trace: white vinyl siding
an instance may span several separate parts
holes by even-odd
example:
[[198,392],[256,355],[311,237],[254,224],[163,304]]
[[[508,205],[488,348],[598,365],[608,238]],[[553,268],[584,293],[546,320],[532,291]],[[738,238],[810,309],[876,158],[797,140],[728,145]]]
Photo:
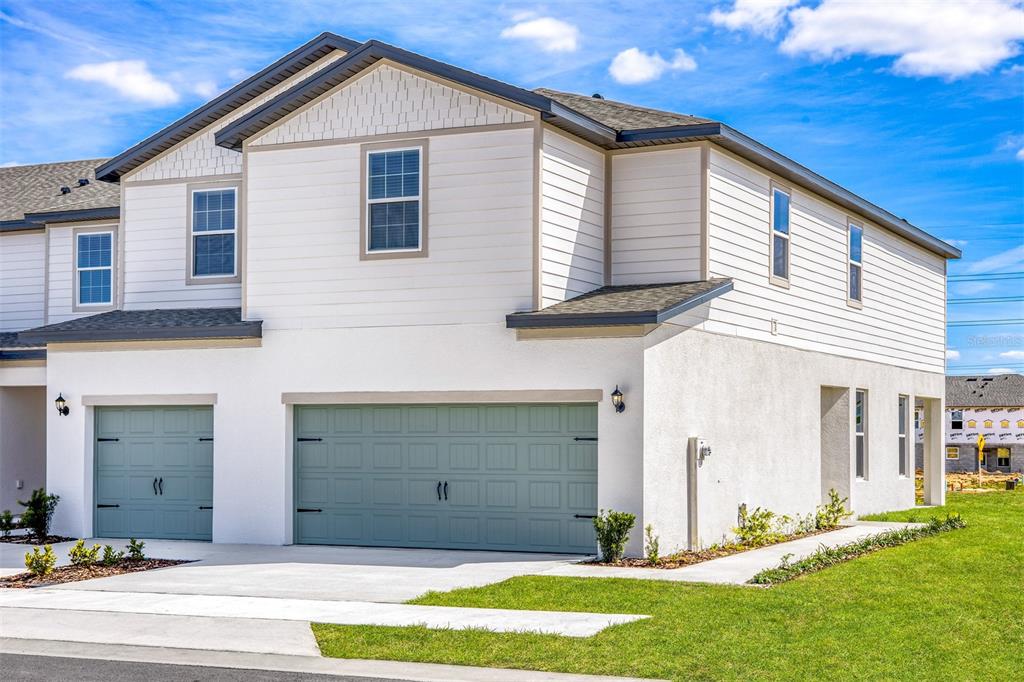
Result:
[[18,331],[42,325],[44,321],[45,234],[41,232],[20,234],[14,233],[0,236],[0,331]]
[[634,152],[614,155],[612,175],[612,284],[621,285],[677,282],[699,280],[701,276],[701,170],[700,151],[697,147],[647,152]]
[[549,130],[544,130],[541,175],[541,288],[542,308],[593,290],[604,284],[605,156],[600,152]]
[[249,317],[264,320],[264,329],[415,325],[503,322],[506,313],[532,308],[533,274],[533,129],[438,135],[431,138],[427,183],[430,258],[360,260],[360,147],[358,143],[253,152],[249,156],[248,219],[247,306]]
[[124,309],[204,307],[235,307],[240,305],[240,283],[205,283],[201,286],[186,285],[186,277],[192,267],[188,260],[188,213],[191,209],[191,199],[186,184],[176,184],[140,186],[127,185],[124,190],[125,203],[124,214]]
[[[49,225],[47,229],[48,237],[49,261],[47,270],[49,278],[46,303],[48,314],[46,323],[51,324],[98,313],[110,309],[110,305],[98,306],[96,310],[91,310],[89,306],[81,307],[76,311],[76,289],[75,244],[74,240],[75,228],[73,224]],[[101,226],[89,227],[89,232],[97,232],[106,231],[115,233],[114,272],[114,303],[116,306],[118,289],[117,278],[117,239],[120,239],[116,225]]]
[[[869,223],[863,223],[865,282],[862,311],[847,306],[848,216],[845,211],[796,187],[791,190],[790,234],[800,248],[792,251],[790,288],[771,287],[765,274],[769,256],[769,209],[771,180],[768,174],[712,146],[708,190],[710,277],[733,277],[735,290],[712,301],[703,329],[789,345],[795,347],[941,373],[945,366],[945,264],[943,258]],[[777,320],[777,335],[772,334],[772,319]]]

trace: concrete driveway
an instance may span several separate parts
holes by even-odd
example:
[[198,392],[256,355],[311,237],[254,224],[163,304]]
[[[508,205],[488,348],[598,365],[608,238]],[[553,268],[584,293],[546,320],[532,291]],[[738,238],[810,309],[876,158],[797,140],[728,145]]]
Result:
[[[275,546],[207,543],[182,541],[148,540],[144,549],[148,557],[170,559],[188,559],[196,562],[174,567],[67,584],[48,589],[92,590],[122,592],[285,598],[295,599],[400,603],[429,592],[485,585],[521,575],[541,573],[581,560],[579,556],[444,550],[371,548],[319,546]],[[26,545],[0,545],[0,566],[6,574],[23,571]],[[53,547],[65,563],[67,550],[73,543],[62,543]],[[108,540],[87,541],[117,545],[120,541]]]

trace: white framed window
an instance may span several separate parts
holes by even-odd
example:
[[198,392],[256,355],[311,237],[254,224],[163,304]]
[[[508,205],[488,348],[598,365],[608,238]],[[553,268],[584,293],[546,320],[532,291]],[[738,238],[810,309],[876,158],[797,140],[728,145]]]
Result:
[[960,450],[958,446],[946,446],[945,453],[946,459],[951,459],[955,460],[959,459],[960,455]]
[[418,146],[387,149],[370,148],[366,152],[365,205],[365,252],[375,254],[410,252],[421,252],[424,239],[423,200],[423,148]]
[[771,240],[770,244],[771,264],[771,280],[775,283],[782,285],[787,284],[790,276],[790,217],[791,195],[786,190],[773,186],[771,202]]
[[858,389],[855,393],[855,474],[857,479],[867,479],[867,458],[868,457],[866,436],[867,430],[868,407],[867,400],[867,391]]
[[851,222],[848,226],[848,302],[858,307],[862,302],[863,274],[863,228]]
[[112,230],[91,232],[79,232],[75,234],[75,267],[76,307],[80,308],[112,306],[113,302],[113,254],[114,234]]
[[905,395],[900,395],[898,399],[898,439],[899,475],[904,477],[908,476],[909,468],[909,445],[908,433],[909,411],[909,397]]
[[951,430],[963,430],[964,426],[963,414],[963,410],[951,410],[951,417],[950,426]]
[[190,208],[190,262],[189,269],[190,279],[194,280],[234,278],[237,274],[237,190],[233,187],[191,189]]

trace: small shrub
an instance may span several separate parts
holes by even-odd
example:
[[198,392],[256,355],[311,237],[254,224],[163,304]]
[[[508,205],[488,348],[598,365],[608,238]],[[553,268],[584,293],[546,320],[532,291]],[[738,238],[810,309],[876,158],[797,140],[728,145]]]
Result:
[[22,526],[31,530],[38,542],[43,543],[49,535],[49,530],[52,517],[60,498],[56,495],[47,494],[42,487],[33,491],[27,502],[18,501],[25,509],[21,516]]
[[106,566],[111,566],[116,564],[124,558],[124,552],[115,550],[112,546],[107,545],[103,547],[102,564]]
[[94,565],[98,561],[100,549],[100,544],[95,544],[91,549],[86,547],[84,539],[80,539],[69,551],[70,563],[75,566],[80,566],[85,567]]
[[15,529],[16,525],[14,522],[13,515],[10,510],[5,510],[0,513],[0,536],[5,539],[9,538],[11,531]]
[[596,533],[602,560],[609,563],[614,563],[621,559],[624,551],[624,547],[629,538],[629,534],[635,523],[636,518],[633,514],[611,510],[607,512],[601,510],[600,514],[593,519],[593,523]]
[[130,538],[128,549],[128,559],[134,561],[141,561],[146,559],[143,549],[145,544],[144,541],[139,541],[134,538]]
[[852,515],[852,512],[847,511],[845,507],[848,498],[844,498],[840,499],[838,492],[833,488],[829,490],[829,502],[824,505],[818,507],[815,514],[816,528],[820,530],[825,530],[837,528],[842,520]]
[[37,576],[45,576],[52,572],[57,562],[57,558],[50,545],[45,545],[41,551],[39,547],[33,547],[32,551],[25,554],[25,566],[32,575]]
[[781,541],[785,538],[785,534],[780,528],[792,521],[787,516],[779,517],[772,511],[757,506],[753,511],[748,511],[745,505],[741,505],[739,512],[739,526],[733,529],[739,544],[749,547],[758,547]]
[[659,537],[653,534],[653,526],[649,523],[645,528],[645,545],[644,550],[647,561],[654,566],[660,564]]

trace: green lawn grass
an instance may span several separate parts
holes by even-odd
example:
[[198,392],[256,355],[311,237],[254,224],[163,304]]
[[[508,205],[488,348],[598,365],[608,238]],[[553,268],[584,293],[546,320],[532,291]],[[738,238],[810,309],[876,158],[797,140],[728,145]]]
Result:
[[874,517],[895,520],[960,512],[969,527],[875,553],[770,589],[669,583],[642,580],[522,577],[485,587],[424,595],[411,603],[452,606],[650,614],[651,619],[609,628],[590,638],[405,628],[314,625],[313,629],[324,656],[384,659],[672,679],[842,679],[997,680],[1018,679],[1024,671],[1024,491],[950,495],[946,508],[891,513]]

